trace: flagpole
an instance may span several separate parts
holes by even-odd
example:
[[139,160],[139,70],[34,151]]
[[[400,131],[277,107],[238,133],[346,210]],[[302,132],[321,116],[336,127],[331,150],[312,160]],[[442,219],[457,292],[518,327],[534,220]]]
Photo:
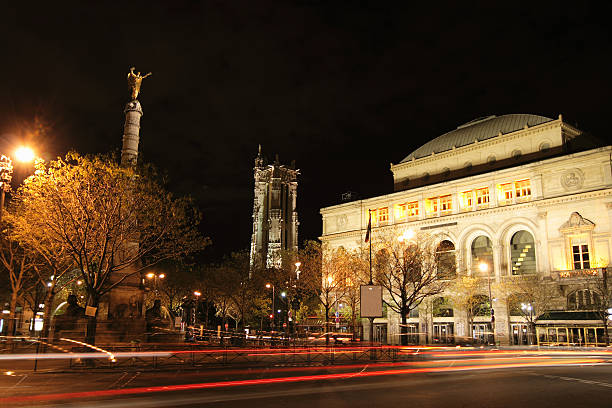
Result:
[[[373,285],[372,272],[372,238],[370,235],[369,244],[369,285]],[[369,223],[368,225],[370,229],[369,232],[371,236],[371,211],[372,210],[368,209],[369,213]]]
[[[368,225],[368,229],[366,235],[369,245],[369,285],[373,285],[372,272],[372,248],[371,215],[371,209],[368,209],[369,219]],[[369,335],[370,345],[373,346],[374,344],[374,320],[373,316],[368,318],[370,324],[369,329]],[[376,350],[371,346],[370,353],[370,359],[376,359]]]

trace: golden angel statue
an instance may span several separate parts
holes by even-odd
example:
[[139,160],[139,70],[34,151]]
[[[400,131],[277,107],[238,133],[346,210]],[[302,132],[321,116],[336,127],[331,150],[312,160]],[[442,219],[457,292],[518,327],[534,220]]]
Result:
[[140,91],[141,84],[143,79],[153,74],[150,72],[143,76],[142,76],[140,72],[134,74],[135,67],[131,67],[129,72],[127,76],[128,86],[131,91],[131,96],[132,100],[136,100]]

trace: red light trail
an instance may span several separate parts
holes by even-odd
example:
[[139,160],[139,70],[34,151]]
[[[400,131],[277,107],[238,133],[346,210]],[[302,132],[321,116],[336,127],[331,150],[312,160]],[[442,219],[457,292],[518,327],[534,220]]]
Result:
[[533,362],[498,364],[485,364],[472,366],[436,367],[413,368],[352,373],[341,373],[283,377],[264,379],[251,379],[215,382],[173,385],[130,388],[131,389],[101,390],[37,395],[19,396],[0,398],[0,404],[40,401],[63,400],[86,398],[109,397],[123,395],[134,395],[151,393],[209,389],[224,387],[249,386],[267,384],[274,384],[355,378],[377,377],[394,375],[441,372],[474,371],[479,370],[555,366],[585,364],[591,365],[603,363],[605,360],[595,359],[569,359],[561,362],[557,361]]

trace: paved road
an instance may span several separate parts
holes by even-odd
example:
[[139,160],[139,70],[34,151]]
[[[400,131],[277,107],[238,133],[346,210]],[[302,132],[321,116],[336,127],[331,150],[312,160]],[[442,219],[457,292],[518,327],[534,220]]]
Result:
[[612,407],[612,356],[580,354],[481,354],[441,353],[420,361],[401,363],[360,364],[324,367],[223,368],[184,372],[126,372],[63,374],[16,374],[1,376],[0,406],[36,406],[149,407],[207,406],[224,407],[327,407],[363,407],[372,408],[380,406],[441,407]]

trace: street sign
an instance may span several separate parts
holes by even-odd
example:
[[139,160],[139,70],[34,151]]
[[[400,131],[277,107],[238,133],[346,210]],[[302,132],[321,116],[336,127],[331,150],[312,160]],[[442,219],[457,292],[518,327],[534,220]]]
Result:
[[97,308],[89,306],[86,306],[85,314],[86,316],[90,316],[92,317],[96,315]]

